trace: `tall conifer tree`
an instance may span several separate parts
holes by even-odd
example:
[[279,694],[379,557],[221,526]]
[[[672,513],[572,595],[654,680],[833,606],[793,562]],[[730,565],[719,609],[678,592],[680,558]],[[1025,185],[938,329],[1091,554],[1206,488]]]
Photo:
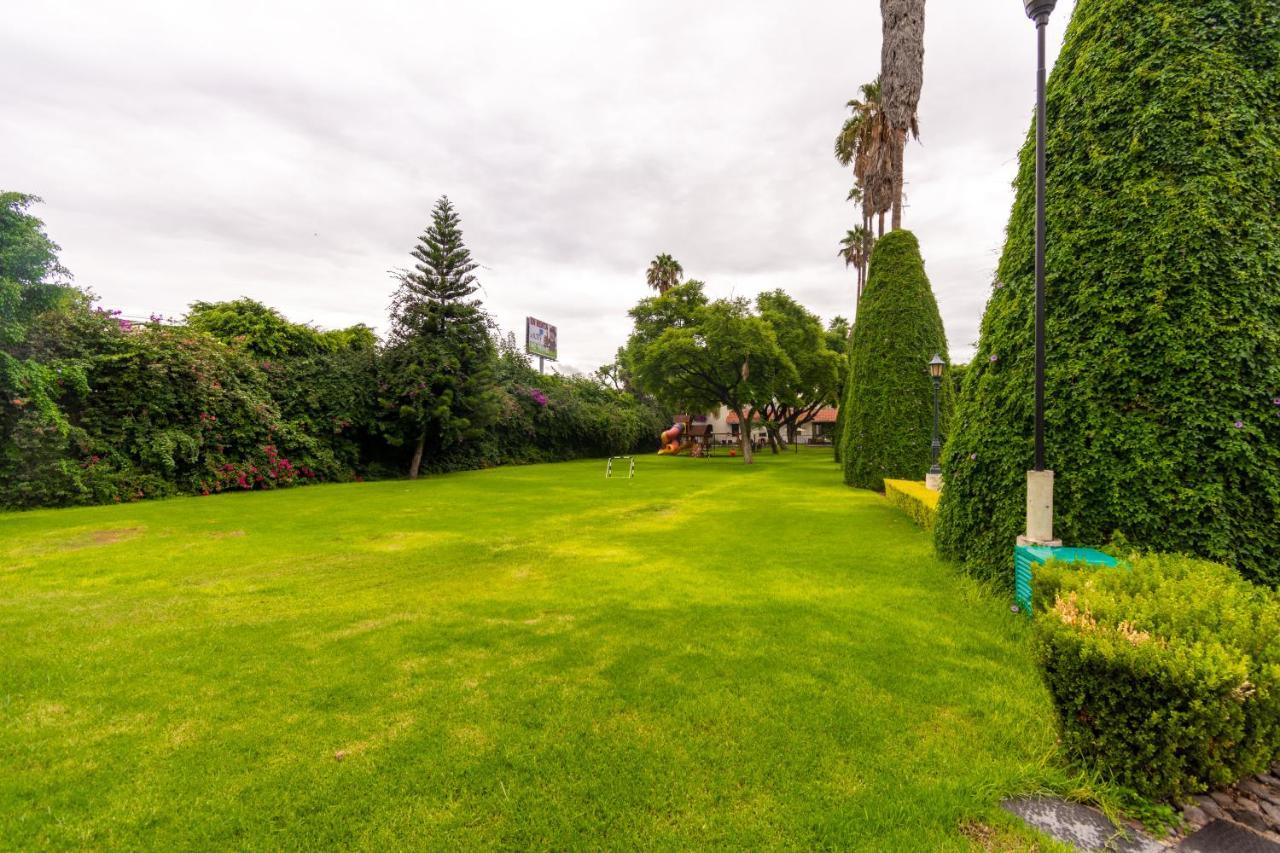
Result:
[[408,476],[416,479],[426,453],[437,453],[479,436],[497,415],[497,397],[494,381],[496,352],[491,333],[492,322],[476,299],[468,299],[476,292],[475,263],[463,240],[458,214],[446,196],[435,204],[431,223],[413,251],[415,269],[403,273],[392,304],[392,329],[383,361],[381,399],[386,430],[392,441],[413,447]]

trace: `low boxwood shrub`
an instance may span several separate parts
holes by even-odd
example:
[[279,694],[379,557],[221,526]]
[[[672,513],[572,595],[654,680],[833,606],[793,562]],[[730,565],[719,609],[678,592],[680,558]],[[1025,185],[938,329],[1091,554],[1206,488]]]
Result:
[[887,479],[884,482],[884,493],[889,502],[904,512],[926,531],[932,530],[940,497],[940,492],[929,489],[922,482]]
[[1180,555],[1140,555],[1127,558],[1129,568],[1084,570],[1049,563],[1036,574],[1035,597],[1041,608],[1036,616],[1037,656],[1058,715],[1063,745],[1072,757],[1144,796],[1162,800],[1226,784],[1266,769],[1280,757],[1280,594],[1245,581],[1232,568]]

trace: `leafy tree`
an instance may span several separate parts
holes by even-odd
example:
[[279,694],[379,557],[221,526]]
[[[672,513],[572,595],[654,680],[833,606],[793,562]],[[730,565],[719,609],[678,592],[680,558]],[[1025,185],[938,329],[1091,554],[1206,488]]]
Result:
[[683,272],[681,265],[670,255],[665,253],[657,255],[651,263],[646,273],[647,284],[660,295],[665,293],[680,282]]
[[252,299],[242,298],[238,300],[214,303],[198,301],[191,305],[185,322],[189,328],[208,333],[225,342],[242,344],[253,354],[268,357],[311,355],[326,349],[321,332],[309,326],[290,322],[280,312]]
[[[910,231],[897,230],[880,239],[872,255],[869,278],[850,346],[849,373],[841,416],[841,455],[847,484],[881,490],[884,478],[921,479],[930,466],[933,417],[933,389],[926,365],[936,353],[947,359],[946,337],[935,300],[926,277],[917,239]],[[953,398],[949,384],[944,383],[941,390],[942,427],[945,433]]]
[[[762,318],[752,315],[748,301],[741,298],[709,302],[700,282],[687,282],[660,295],[642,300],[630,313],[636,325],[627,345],[625,362],[639,387],[653,394],[659,401],[680,411],[705,412],[725,405],[746,426],[752,401],[771,398],[775,388],[798,381],[794,365],[779,346],[773,329]],[[739,434],[744,462],[750,465],[752,458],[749,430],[744,427]]]
[[[28,336],[31,330],[39,327],[39,318],[52,311],[77,307],[88,310],[88,296],[69,284],[71,276],[58,260],[59,247],[46,235],[43,222],[27,211],[41,200],[34,195],[0,191],[0,478],[15,477],[20,466],[44,464],[51,471],[61,464],[60,452],[71,427],[56,402],[64,388],[86,388],[84,365],[74,358],[42,361],[32,357]],[[29,452],[24,452],[17,441],[21,432]],[[42,463],[32,461],[38,456]]]
[[257,366],[270,378],[269,387],[283,419],[330,448],[338,461],[351,472],[365,470],[369,461],[379,455],[376,445],[377,340],[370,328],[361,324],[346,329],[324,330],[290,321],[278,311],[249,298],[231,301],[192,303],[185,326],[208,334],[257,358]]
[[417,478],[425,452],[439,453],[482,435],[498,414],[494,374],[496,353],[491,334],[491,322],[477,300],[468,299],[477,289],[474,271],[477,267],[464,243],[458,215],[446,196],[441,198],[433,208],[432,222],[414,250],[415,268],[400,275],[401,284],[393,300],[391,337],[382,359],[381,400],[388,439],[397,444],[408,443],[414,447],[408,477]]
[[759,315],[772,329],[780,347],[795,368],[794,381],[789,381],[791,375],[781,376],[774,386],[770,397],[756,401],[753,407],[761,416],[770,437],[772,449],[777,453],[781,433],[785,430],[787,443],[794,443],[798,428],[813,420],[821,409],[837,403],[837,393],[843,373],[843,340],[838,350],[832,350],[829,345],[833,339],[821,325],[821,320],[781,290],[759,294],[756,302]]
[[[1268,0],[1157,0],[1135,15],[1131,4],[1117,0],[1078,0],[1047,90],[1046,464],[1055,471],[1055,534],[1074,545],[1101,544],[1117,533],[1139,547],[1186,552],[1233,565],[1252,579],[1280,582],[1280,237],[1280,15]],[[943,466],[946,481],[935,534],[942,553],[1007,580],[1009,552],[1025,518],[1025,473],[1033,464],[1033,352],[1035,152],[1033,131],[1022,148],[1015,197],[994,290],[987,303],[977,354],[970,366]]]

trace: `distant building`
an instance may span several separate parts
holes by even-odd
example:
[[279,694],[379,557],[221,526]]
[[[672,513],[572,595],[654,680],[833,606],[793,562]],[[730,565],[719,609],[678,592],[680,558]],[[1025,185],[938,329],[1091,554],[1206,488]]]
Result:
[[[837,409],[833,407],[825,407],[818,412],[813,420],[800,426],[797,431],[797,444],[830,444],[837,416]],[[724,444],[738,442],[740,425],[737,415],[722,406],[718,411],[705,417],[705,421],[711,424],[714,437],[718,443]],[[767,441],[767,434],[757,414],[753,419],[752,439]]]

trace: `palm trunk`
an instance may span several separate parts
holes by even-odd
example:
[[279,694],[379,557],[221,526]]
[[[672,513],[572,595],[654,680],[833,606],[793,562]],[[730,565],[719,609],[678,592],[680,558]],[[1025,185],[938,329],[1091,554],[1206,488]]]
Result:
[[871,252],[870,238],[872,223],[870,214],[864,205],[864,242],[861,264],[862,286],[859,291],[859,301],[862,291],[865,287],[868,275],[869,259]]
[[418,478],[421,463],[423,456],[427,432],[425,427],[419,436],[409,470],[409,479],[414,480]]
[[902,215],[904,172],[904,158],[906,138],[906,130],[897,130],[893,143],[895,147],[892,155],[893,175],[893,198],[891,230],[899,230],[902,226]]

